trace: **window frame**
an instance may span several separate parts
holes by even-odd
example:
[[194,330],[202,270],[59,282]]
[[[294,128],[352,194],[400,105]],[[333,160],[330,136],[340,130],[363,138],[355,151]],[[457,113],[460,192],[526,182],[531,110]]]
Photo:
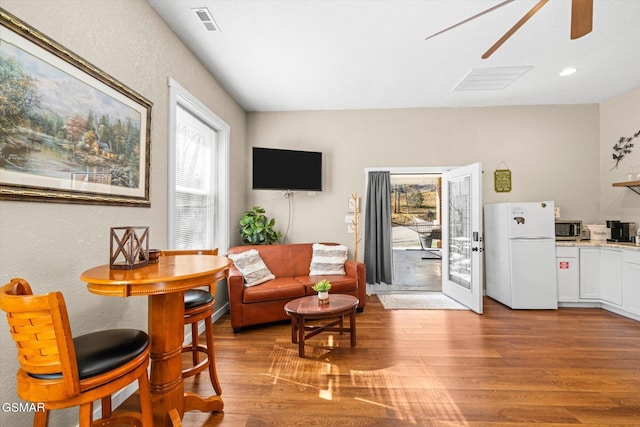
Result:
[[176,126],[177,106],[179,105],[211,128],[216,132],[215,144],[211,151],[212,155],[211,164],[215,167],[214,187],[213,191],[217,196],[216,204],[217,208],[212,214],[216,216],[213,220],[215,246],[222,253],[226,253],[229,243],[229,160],[230,126],[214,113],[194,96],[173,79],[169,77],[168,81],[169,91],[168,144],[168,175],[167,179],[168,195],[167,203],[168,219],[167,241],[169,249],[175,249],[175,213],[176,191],[176,167],[175,163],[176,147]]

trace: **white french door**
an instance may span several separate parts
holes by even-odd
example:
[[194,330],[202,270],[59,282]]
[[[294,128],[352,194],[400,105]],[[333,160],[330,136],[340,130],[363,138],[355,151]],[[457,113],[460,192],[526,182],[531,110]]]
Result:
[[442,292],[481,315],[483,307],[482,302],[483,293],[482,274],[483,255],[482,220],[482,168],[479,162],[442,173],[442,209],[443,213],[442,234]]

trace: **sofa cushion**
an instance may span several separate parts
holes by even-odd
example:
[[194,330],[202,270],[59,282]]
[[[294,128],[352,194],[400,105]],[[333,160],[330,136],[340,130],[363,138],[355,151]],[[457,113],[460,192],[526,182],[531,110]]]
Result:
[[291,277],[287,278],[277,278],[268,281],[256,287],[245,288],[243,294],[243,303],[256,303],[275,300],[296,298],[305,296],[305,288],[303,284]]
[[266,265],[267,265],[276,278],[283,277],[294,277],[294,271],[291,258],[292,254],[292,250],[291,245],[283,244],[278,244],[276,245],[261,245],[256,248],[259,252]]
[[344,264],[347,259],[347,247],[343,245],[326,245],[318,243],[314,243],[309,276],[330,275],[345,275]]
[[249,287],[264,283],[275,278],[262,259],[258,251],[254,249],[252,249],[236,254],[229,254],[228,257],[233,261],[235,266],[243,276],[246,282],[245,286]]
[[297,276],[295,279],[304,285],[305,289],[306,295],[314,295],[318,293],[312,289],[314,284],[321,280],[327,280],[333,285],[328,293],[351,293],[357,289],[357,279],[358,278],[344,275],[326,275],[322,276]]

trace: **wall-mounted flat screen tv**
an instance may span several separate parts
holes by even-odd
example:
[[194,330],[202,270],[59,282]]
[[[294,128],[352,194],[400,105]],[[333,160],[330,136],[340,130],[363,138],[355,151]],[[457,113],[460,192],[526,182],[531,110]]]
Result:
[[253,189],[280,190],[322,191],[322,152],[317,152],[253,147]]

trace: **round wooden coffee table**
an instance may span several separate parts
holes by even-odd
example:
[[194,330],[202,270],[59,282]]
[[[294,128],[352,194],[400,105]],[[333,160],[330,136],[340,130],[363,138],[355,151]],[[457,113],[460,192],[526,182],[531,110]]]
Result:
[[[349,331],[351,340],[351,346],[355,348],[356,342],[356,308],[359,302],[357,298],[351,295],[335,294],[329,294],[329,304],[321,304],[316,295],[299,298],[291,301],[286,304],[284,308],[286,314],[292,318],[292,343],[298,343],[299,347],[299,357],[304,357],[304,341],[322,332],[327,331],[344,333]],[[336,319],[322,326],[305,325],[306,320],[325,320],[327,319]],[[344,328],[344,316],[349,314],[350,324],[348,328]]]

